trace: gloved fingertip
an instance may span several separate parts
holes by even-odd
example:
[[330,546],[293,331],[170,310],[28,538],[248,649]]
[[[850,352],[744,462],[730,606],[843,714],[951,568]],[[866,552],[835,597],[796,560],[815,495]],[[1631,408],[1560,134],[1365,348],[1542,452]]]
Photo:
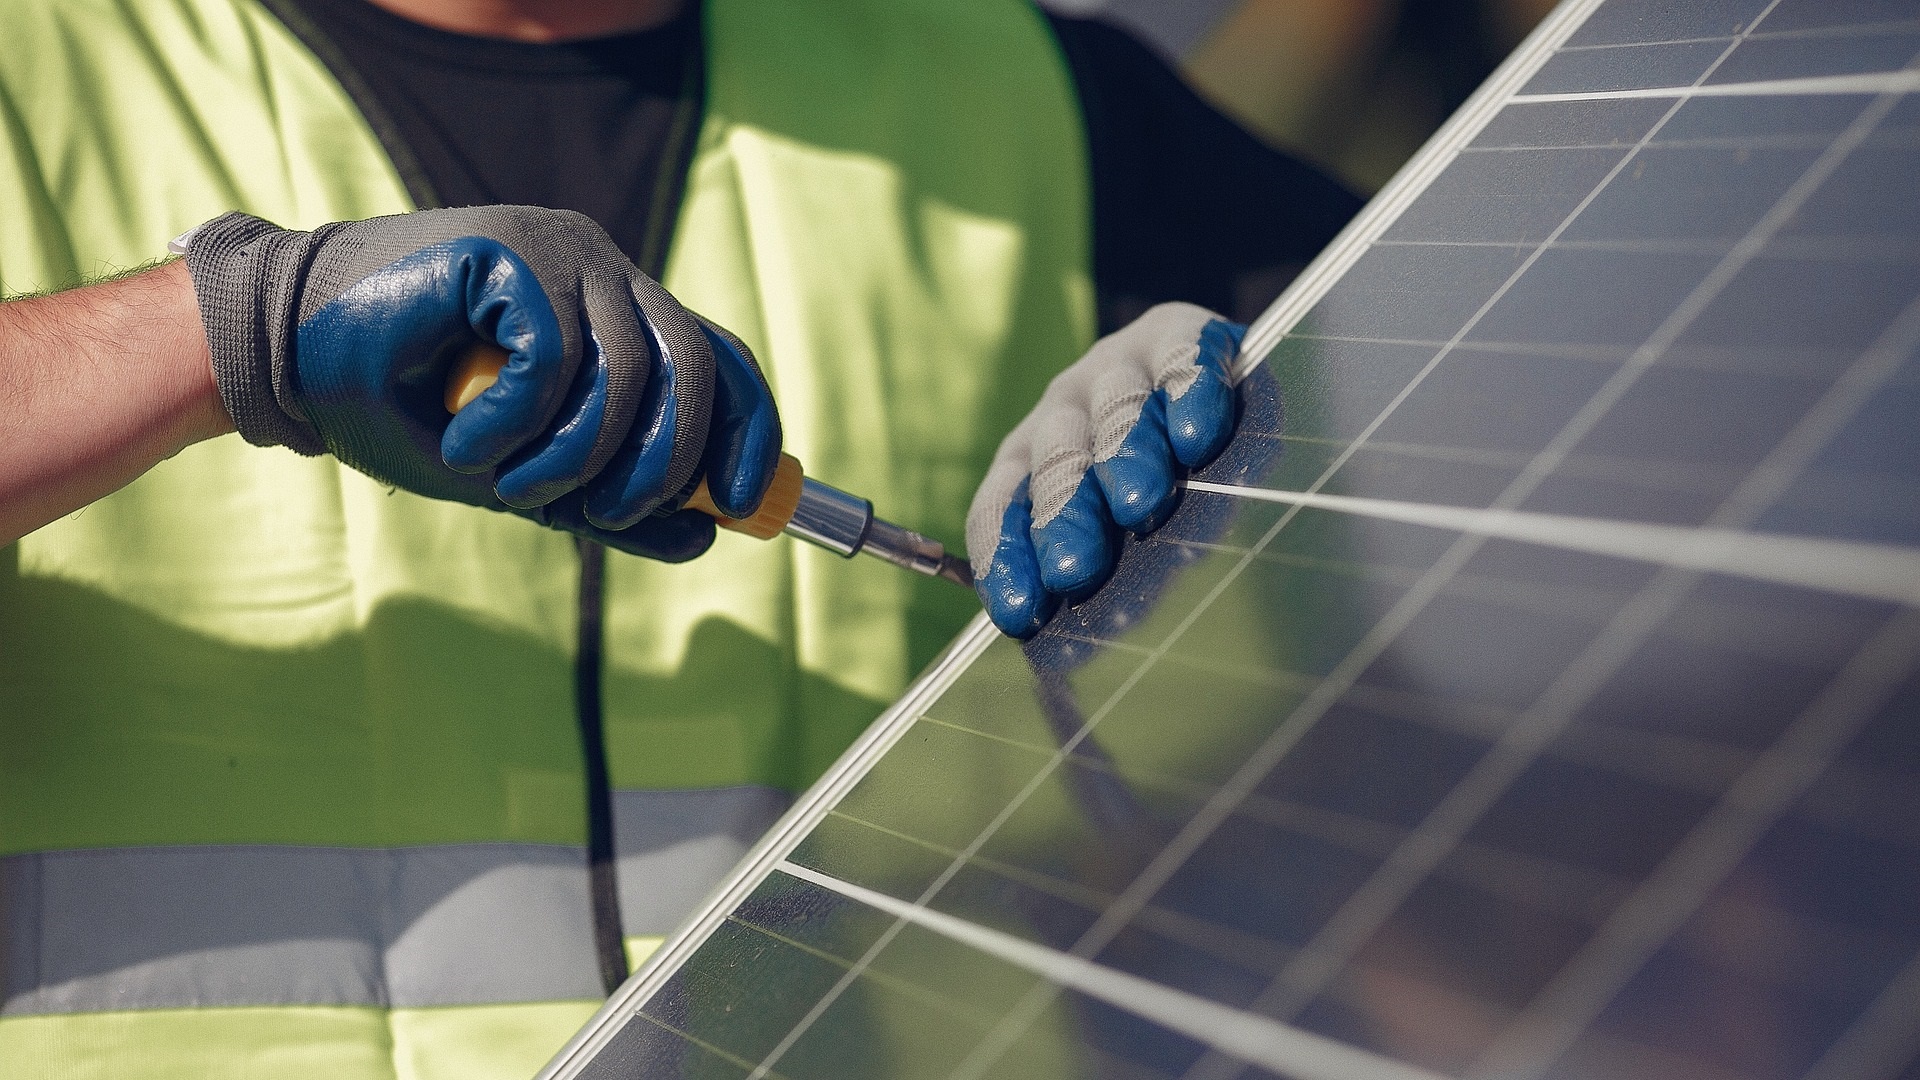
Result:
[[1200,374],[1181,397],[1168,403],[1166,417],[1168,443],[1179,463],[1191,469],[1204,466],[1220,453],[1233,434],[1236,402],[1232,387],[1222,375],[1210,368],[1203,368]]
[[976,577],[975,587],[992,622],[1006,635],[1021,640],[1031,638],[1044,627],[1058,606],[1058,598],[1040,586],[1036,566],[1022,570],[997,556],[986,573]]
[[536,439],[501,465],[495,492],[507,505],[524,508],[545,504],[581,487],[604,467],[605,461],[595,462],[602,425],[608,422],[610,369],[603,352],[591,345],[551,431]]
[[533,469],[524,471],[508,471],[493,481],[493,495],[498,500],[517,509],[533,509],[538,505],[546,505],[577,490],[579,485],[564,477],[548,477]]
[[1036,525],[1032,531],[1041,583],[1047,591],[1076,601],[1089,594],[1111,574],[1114,558],[1110,532],[1111,514],[1095,476],[1088,474],[1061,510],[1044,525]]
[[1024,640],[1038,634],[1057,608],[1059,600],[1043,587],[1031,536],[1032,510],[1024,480],[1002,514],[1001,526],[992,558],[986,567],[975,567],[975,588],[992,622],[1004,633],[1014,638]]
[[582,508],[584,519],[595,528],[610,531],[620,531],[633,527],[649,517],[653,507],[624,501],[619,496],[619,489],[595,486],[588,489]]
[[530,509],[546,505],[569,494],[576,489],[576,485],[565,479],[540,478],[531,479],[503,477],[496,481],[494,489],[496,497],[508,506],[518,509]]
[[630,529],[647,519],[679,492],[668,488],[675,450],[674,433],[680,421],[680,398],[672,386],[675,377],[670,374],[648,380],[635,422],[629,429],[625,442],[585,488],[584,514],[599,527],[618,530]]
[[1177,501],[1173,455],[1169,445],[1164,391],[1149,396],[1131,430],[1111,457],[1095,463],[1094,471],[1115,524],[1137,533],[1149,531],[1165,521]]
[[663,516],[650,517],[627,529],[614,533],[608,542],[621,550],[667,563],[685,562],[704,554],[714,544],[717,534],[717,525],[713,518],[699,511],[684,510]]
[[770,392],[746,346],[732,334],[702,318],[699,322],[716,358],[713,412],[706,454],[708,491],[717,508],[730,517],[745,518],[754,515],[773,480],[780,457],[782,434],[778,413]]
[[1203,327],[1199,339],[1200,356],[1198,362],[1209,366],[1217,364],[1222,371],[1230,373],[1244,340],[1248,326],[1223,319],[1210,319]]
[[[493,469],[551,427],[552,418],[577,387],[565,376],[574,361],[566,352],[565,339],[552,303],[534,271],[516,253],[494,238],[469,236],[424,250],[440,252],[440,262],[452,261],[458,272],[443,276],[445,287],[459,289],[463,331],[507,350],[510,355],[493,383],[451,417],[441,440],[441,459],[454,471],[471,474]],[[394,263],[381,272],[387,275],[417,259],[424,251]],[[368,299],[391,305],[394,293],[391,287]],[[416,271],[410,280],[423,280]]]
[[595,526],[589,520],[584,528],[570,529],[615,549],[661,562],[673,563],[686,562],[706,552],[714,542],[717,532],[714,519],[696,511],[682,511],[662,516],[647,516],[637,523],[623,529],[607,529]]
[[510,367],[503,370],[500,379],[450,417],[440,439],[441,458],[450,469],[465,474],[477,474],[498,467],[509,455],[540,435],[540,429],[526,419],[529,409],[517,396],[524,393],[523,380],[509,379]]

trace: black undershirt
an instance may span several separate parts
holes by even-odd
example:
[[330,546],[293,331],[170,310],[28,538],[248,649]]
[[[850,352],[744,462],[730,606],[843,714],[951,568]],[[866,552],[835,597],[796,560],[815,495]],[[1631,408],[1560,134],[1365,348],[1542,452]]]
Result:
[[[661,28],[585,42],[546,45],[476,38],[420,26],[360,0],[278,0],[290,20],[360,101],[421,205],[528,204],[579,210],[600,222],[635,263],[658,276],[682,189],[701,106],[701,28],[697,1]],[[1121,30],[1098,22],[1049,16],[1080,96],[1087,127],[1093,200],[1094,273],[1102,333],[1116,329],[1155,302],[1183,299],[1248,321],[1361,205],[1358,199],[1317,170],[1264,145],[1200,99],[1159,57]]]
[[1086,124],[1093,200],[1094,272],[1102,333],[1119,329],[1155,303],[1183,299],[1250,323],[1361,207],[1363,201],[1320,170],[1267,146],[1201,99],[1160,57],[1124,31],[1099,21],[1050,18],[1074,78]]
[[550,45],[465,36],[422,26],[360,0],[294,0],[312,27],[295,26],[312,45],[316,26],[329,48],[317,50],[337,72],[343,60],[355,78],[346,82],[392,152],[395,140],[421,175],[407,177],[413,198],[421,205],[525,204],[577,210],[600,222],[629,257],[657,276],[681,186],[702,89],[698,4],[658,29],[583,42]]

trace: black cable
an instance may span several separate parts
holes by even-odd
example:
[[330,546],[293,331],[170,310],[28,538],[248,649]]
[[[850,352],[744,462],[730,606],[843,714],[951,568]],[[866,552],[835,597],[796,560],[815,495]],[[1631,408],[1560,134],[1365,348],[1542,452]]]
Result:
[[601,691],[604,609],[604,577],[606,549],[597,543],[580,537],[576,541],[580,562],[580,585],[574,682],[576,712],[585,767],[587,806],[587,852],[594,941],[601,978],[609,995],[628,977],[616,876],[612,797],[603,726]]
[[[606,547],[595,542],[576,537],[581,572],[574,679],[576,710],[586,772],[589,883],[595,947],[603,984],[610,995],[630,974],[624,947],[624,932],[619,900],[610,772],[605,747],[602,698]],[[697,51],[695,62],[689,65],[660,174],[654,186],[654,204],[636,265],[656,280],[662,275],[676,211],[682,197],[704,99],[704,65]]]

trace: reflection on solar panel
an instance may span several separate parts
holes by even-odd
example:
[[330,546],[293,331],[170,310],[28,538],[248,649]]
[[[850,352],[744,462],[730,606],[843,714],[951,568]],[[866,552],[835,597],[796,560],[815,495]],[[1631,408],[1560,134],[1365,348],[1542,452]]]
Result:
[[1557,13],[1250,334],[1243,429],[1227,459],[1197,476],[1169,528],[1131,546],[1115,583],[1024,650],[977,624],[759,850],[711,911],[663,952],[550,1068],[551,1077],[1300,1077],[1796,1077],[1865,1080],[1920,1077],[1920,190],[1920,4],[1912,0],[1572,0]]

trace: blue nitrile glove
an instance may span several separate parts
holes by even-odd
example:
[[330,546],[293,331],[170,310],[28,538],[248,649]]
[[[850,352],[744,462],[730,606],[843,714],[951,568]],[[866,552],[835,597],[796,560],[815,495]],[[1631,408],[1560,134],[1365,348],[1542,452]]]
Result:
[[1142,534],[1163,523],[1176,505],[1179,468],[1198,468],[1217,456],[1231,436],[1235,414],[1231,370],[1245,328],[1188,303],[1159,304],[1126,328],[1097,342],[1085,357],[1054,379],[1032,413],[1003,441],[969,511],[966,539],[977,587],[989,615],[1003,632],[1023,639],[1039,631],[1061,601],[1080,599],[1102,584],[1113,569],[1120,528]]
[[[780,427],[772,396],[744,344],[689,312],[630,264],[603,229],[582,214],[532,207],[492,206],[424,211],[292,232],[238,212],[213,219],[189,235],[187,254],[222,399],[244,438],[310,455],[327,452],[374,478],[423,495],[512,512],[641,555],[675,561],[696,556],[711,543],[715,523],[699,512],[672,512],[703,474],[718,507],[731,514],[750,516],[772,479],[780,449]],[[453,416],[444,405],[446,382],[458,358],[477,341],[497,343],[510,354],[497,382]]]

